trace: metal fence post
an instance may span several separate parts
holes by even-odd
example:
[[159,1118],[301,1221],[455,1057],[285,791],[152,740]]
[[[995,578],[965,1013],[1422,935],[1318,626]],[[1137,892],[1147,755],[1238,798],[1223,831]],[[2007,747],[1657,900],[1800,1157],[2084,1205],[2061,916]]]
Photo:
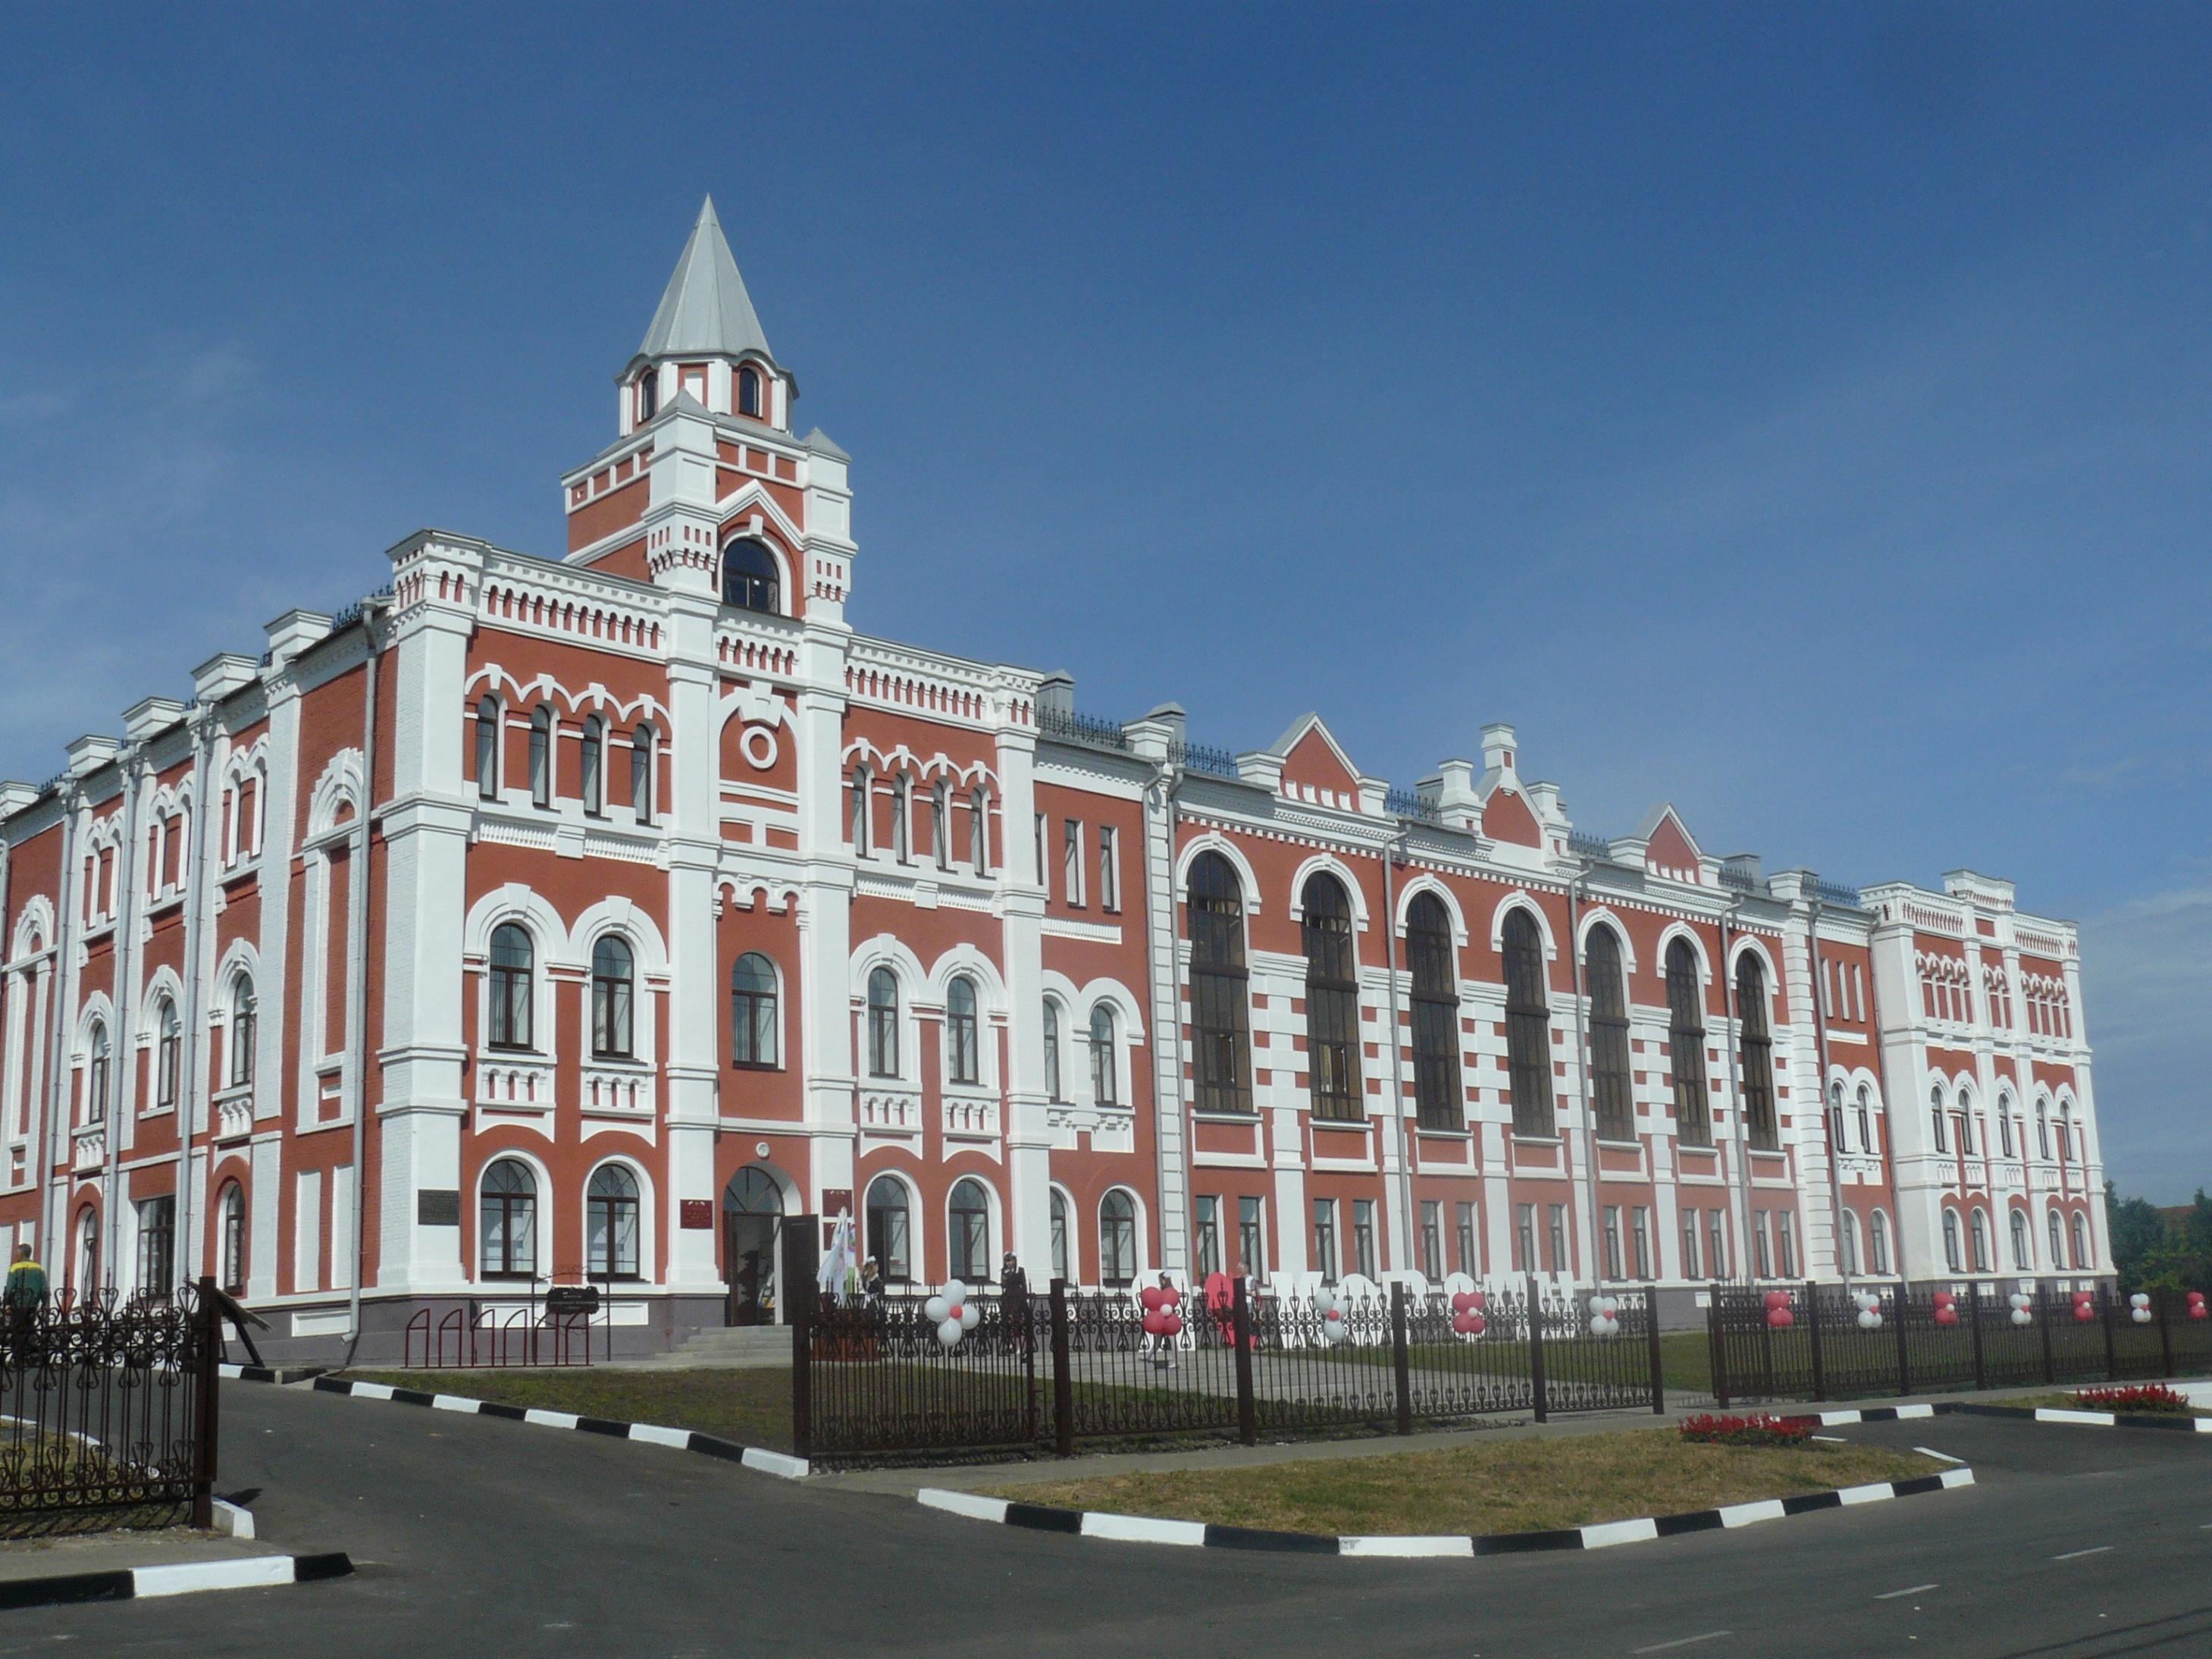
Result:
[[1413,1433],[1413,1418],[1406,1288],[1402,1280],[1394,1282],[1391,1287],[1392,1340],[1396,1407],[1396,1431],[1402,1436]]
[[1911,1393],[1911,1378],[1906,1324],[1910,1297],[1909,1282],[1899,1279],[1895,1301],[1893,1322],[1898,1369],[1898,1390],[1900,1397]]
[[2108,1381],[2118,1381],[2118,1358],[2115,1341],[2113,1312],[2113,1296],[2110,1287],[2100,1286],[2099,1299],[2101,1306],[2103,1330]]
[[1239,1439],[1242,1444],[1251,1446],[1256,1444],[1256,1409],[1254,1387],[1252,1352],[1254,1322],[1247,1279],[1241,1273],[1233,1283],[1231,1310],[1231,1333],[1234,1345]]
[[1055,1277],[1050,1286],[1050,1306],[1055,1451],[1062,1457],[1073,1455],[1074,1435],[1072,1367],[1066,1281]]
[[1812,1399],[1819,1401],[1827,1398],[1825,1384],[1824,1355],[1820,1331],[1819,1303],[1816,1283],[1809,1279],[1804,1285],[1811,1370]]
[[2175,1375],[2170,1324],[2168,1316],[2171,1297],[2170,1289],[2160,1287],[2154,1292],[2156,1300],[2163,1376],[2169,1378]]
[[1968,1316],[1971,1322],[1974,1370],[1974,1385],[1977,1391],[1987,1389],[1978,1280],[1970,1284]]
[[1727,1364],[1727,1350],[1723,1319],[1722,1287],[1717,1283],[1709,1285],[1708,1303],[1709,1368],[1713,1392],[1718,1407],[1724,1410],[1730,1405],[1730,1390]]
[[2037,1314],[2041,1339],[2045,1383],[2047,1387],[2055,1383],[2055,1363],[2050,1322],[2050,1303],[2047,1281],[2039,1279],[2037,1286]]
[[193,1317],[196,1325],[198,1414],[191,1510],[191,1525],[206,1530],[213,1525],[213,1488],[217,1469],[221,1334],[214,1277],[203,1274],[198,1281],[198,1295]]
[[1647,1287],[1644,1297],[1653,1413],[1662,1415],[1665,1409],[1662,1352],[1657,1319],[1656,1291]]
[[1535,1279],[1532,1274],[1525,1277],[1526,1318],[1529,1343],[1529,1364],[1532,1389],[1534,1421],[1540,1424],[1547,1421],[1546,1376],[1541,1305]]
[[787,1218],[782,1240],[782,1273],[779,1292],[793,1334],[792,1393],[793,1450],[799,1458],[810,1458],[812,1448],[811,1368],[817,1218],[811,1214]]

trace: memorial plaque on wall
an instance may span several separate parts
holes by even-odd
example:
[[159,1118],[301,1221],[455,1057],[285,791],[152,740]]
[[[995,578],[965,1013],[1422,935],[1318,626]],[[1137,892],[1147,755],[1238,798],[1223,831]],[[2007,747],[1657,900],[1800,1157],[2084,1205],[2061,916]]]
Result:
[[460,1223],[460,1192],[457,1189],[426,1189],[418,1190],[417,1220],[420,1225],[459,1226]]
[[679,1218],[681,1229],[689,1230],[711,1230],[713,1224],[713,1203],[711,1200],[697,1199],[679,1200]]

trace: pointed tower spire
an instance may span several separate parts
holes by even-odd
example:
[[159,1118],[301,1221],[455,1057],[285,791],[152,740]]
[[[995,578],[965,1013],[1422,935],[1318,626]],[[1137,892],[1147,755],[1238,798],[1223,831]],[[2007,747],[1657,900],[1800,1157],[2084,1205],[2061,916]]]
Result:
[[708,195],[706,198],[637,355],[658,361],[675,355],[735,356],[755,352],[772,364],[775,360]]

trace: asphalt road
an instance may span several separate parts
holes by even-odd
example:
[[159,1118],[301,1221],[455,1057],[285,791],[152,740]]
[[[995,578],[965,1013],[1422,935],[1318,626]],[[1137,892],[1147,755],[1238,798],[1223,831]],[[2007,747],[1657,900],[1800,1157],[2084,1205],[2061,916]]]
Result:
[[782,1654],[1326,1655],[1960,1655],[2068,1659],[2212,1654],[2212,1437],[2020,1425],[1957,1417],[1835,1431],[1960,1455],[1977,1468],[1975,1488],[1586,1553],[1432,1563],[1279,1556],[1109,1543],[991,1526],[922,1510],[909,1500],[801,1487],[683,1452],[583,1434],[267,1387],[225,1390],[225,1488],[262,1487],[253,1504],[264,1536],[287,1549],[345,1548],[367,1566],[356,1579],[300,1587],[0,1615],[0,1655],[86,1651],[105,1655],[659,1656]]

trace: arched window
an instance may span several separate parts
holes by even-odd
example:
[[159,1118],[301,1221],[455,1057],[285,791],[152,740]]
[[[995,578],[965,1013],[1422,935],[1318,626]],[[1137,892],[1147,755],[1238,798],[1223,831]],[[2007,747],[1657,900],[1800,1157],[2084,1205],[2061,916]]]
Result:
[[949,1202],[949,1275],[972,1285],[989,1281],[994,1271],[989,1235],[989,1208],[988,1193],[981,1182],[972,1178],[963,1178],[953,1184]]
[[1869,1225],[1871,1269],[1875,1275],[1887,1276],[1890,1272],[1888,1224],[1885,1212],[1877,1210],[1872,1215]]
[[868,979],[868,1060],[871,1075],[893,1079],[900,1074],[898,984],[895,975],[885,966],[873,969]]
[[948,783],[940,778],[933,785],[931,808],[932,858],[939,870],[950,870],[951,863],[951,794]]
[[757,418],[763,415],[762,380],[758,371],[749,366],[740,368],[738,374],[738,413]]
[[1425,891],[1416,895],[1407,911],[1407,951],[1412,984],[1411,1001],[1418,1117],[1421,1127],[1456,1132],[1466,1128],[1461,1068],[1460,1016],[1455,949],[1449,912],[1435,893]]
[[2029,1228],[2026,1212],[2014,1207],[2010,1212],[2010,1242],[2014,1271],[2021,1273],[2031,1272]]
[[903,864],[908,860],[910,854],[910,831],[912,805],[910,780],[902,773],[892,780],[893,809],[891,822],[891,854],[897,862]]
[[1762,961],[1748,950],[1739,959],[1736,981],[1741,1036],[1740,1054],[1746,1121],[1751,1146],[1757,1150],[1777,1151],[1779,1146],[1766,991]]
[[1233,868],[1223,855],[1209,851],[1194,859],[1188,872],[1187,921],[1191,945],[1190,1000],[1195,1107],[1199,1111],[1245,1113],[1253,1110],[1250,1082],[1248,985],[1241,885]]
[[989,875],[992,868],[989,844],[989,808],[988,793],[979,786],[973,793],[971,799],[971,857],[975,873],[979,876]]
[[651,823],[654,818],[654,771],[655,733],[651,725],[641,724],[634,730],[631,750],[631,805],[635,819],[641,824]]
[[479,798],[485,799],[495,799],[499,790],[500,752],[502,720],[501,705],[496,698],[488,695],[478,702],[475,721],[475,767]]
[[1364,1116],[1359,1059],[1360,1049],[1356,963],[1350,905],[1343,886],[1331,876],[1316,874],[1307,880],[1302,894],[1302,939],[1306,963],[1306,1007],[1310,1095],[1314,1115],[1328,1120],[1358,1121]]
[[724,549],[722,564],[722,604],[766,614],[779,614],[779,570],[774,557],[763,543],[750,538],[741,538],[730,541]]
[[160,1000],[156,1015],[155,1106],[171,1109],[177,1104],[180,1067],[181,1026],[173,1002],[166,996]]
[[886,1284],[908,1284],[913,1279],[910,1244],[910,1218],[908,1194],[905,1184],[892,1176],[878,1175],[866,1188],[865,1205],[865,1250],[875,1259]]
[[1118,1105],[1118,1063],[1115,1013],[1110,1007],[1102,1003],[1093,1006],[1090,1022],[1089,1042],[1093,1104],[1098,1106]]
[[1048,1205],[1052,1272],[1055,1279],[1073,1282],[1075,1276],[1072,1270],[1068,1203],[1065,1194],[1056,1187],[1051,1189]]
[[1129,1194],[1118,1188],[1109,1192],[1102,1201],[1099,1223],[1101,1279],[1105,1286],[1121,1287],[1133,1284],[1137,1270],[1135,1206]]
[[979,1079],[977,997],[974,981],[964,975],[956,975],[948,985],[946,1024],[948,1079],[956,1084],[975,1084]]
[[747,952],[733,964],[731,981],[732,1064],[740,1066],[775,1067],[779,1063],[779,1030],[776,973],[771,960],[758,952]]
[[1963,1272],[1960,1233],[1956,1212],[1947,1208],[1942,1214],[1942,1230],[1947,1266],[1949,1272],[1955,1274]]
[[658,368],[647,368],[639,379],[636,386],[637,423],[641,424],[653,419],[658,410]]
[[1862,1152],[1871,1153],[1876,1151],[1872,1132],[1870,1093],[1867,1085],[1862,1085],[1857,1091],[1856,1113],[1859,1146]]
[[1060,1043],[1060,1027],[1059,1006],[1052,998],[1045,998],[1042,1006],[1042,1025],[1046,1092],[1048,1100],[1057,1102],[1063,1100]]
[[592,960],[592,1041],[594,1057],[629,1059],[634,1056],[634,954],[627,943],[617,935],[607,934],[596,942]]
[[2070,1104],[2063,1104],[2060,1109],[2058,1142],[2059,1153],[2062,1159],[2070,1158],[2079,1163],[2081,1155],[2080,1143],[2075,1135]]
[[1830,1125],[1831,1139],[1833,1151],[1840,1155],[1849,1151],[1844,1090],[1841,1082],[1832,1083],[1830,1092]]
[[1516,1135],[1549,1138],[1556,1133],[1553,1110],[1548,995],[1541,939],[1535,922],[1526,910],[1517,908],[1507,914],[1503,930],[1510,1092]]
[[848,839],[856,854],[866,855],[871,848],[872,784],[869,770],[864,766],[855,768],[851,777],[849,793]]
[[485,1172],[481,1189],[479,1231],[483,1276],[489,1278],[533,1278],[537,1271],[537,1190],[534,1175],[528,1166],[514,1158],[495,1160]]
[[1943,1092],[1938,1085],[1930,1091],[1930,1109],[1934,1150],[1939,1153],[1948,1152],[1948,1144]]
[[1970,1227],[1972,1268],[1975,1273],[1986,1273],[1990,1269],[1989,1230],[1986,1212],[1978,1207],[1972,1212]]
[[96,1295],[100,1286],[100,1233],[96,1211],[88,1204],[79,1212],[76,1259],[76,1271],[75,1283],[80,1298]]
[[2052,1156],[2047,1112],[2045,1104],[2039,1102],[2036,1109],[2036,1127],[2039,1156],[2045,1160],[2050,1160]]
[[227,1183],[218,1209],[221,1230],[220,1260],[222,1289],[234,1297],[244,1296],[246,1285],[246,1209],[242,1188],[236,1182]]
[[1846,1208],[1841,1214],[1840,1240],[1843,1273],[1847,1276],[1856,1276],[1860,1272],[1857,1221],[1855,1215]]
[[1697,954],[1687,940],[1678,938],[1670,944],[1666,955],[1666,972],[1669,1006],[1669,1064],[1678,1138],[1683,1145],[1703,1147],[1711,1146],[1709,1094],[1705,1069],[1701,984]]
[[2065,1264],[2065,1254],[2062,1233],[2062,1224],[2059,1210],[2055,1206],[2047,1212],[2047,1237],[2049,1250],[2049,1265],[2053,1269],[2062,1269]]
[[533,1044],[534,950],[529,933],[518,923],[506,922],[495,928],[490,939],[488,1046],[502,1048],[529,1049]]
[[234,1087],[249,1085],[254,1081],[258,1032],[258,1000],[251,975],[241,973],[233,981],[228,1034],[229,1083]]
[[590,1277],[634,1279],[640,1277],[640,1196],[636,1177],[623,1165],[608,1164],[592,1172],[586,1194],[587,1271]]
[[2085,1217],[2078,1212],[2073,1216],[2071,1231],[2073,1247],[2072,1267],[2075,1271],[2087,1271],[2094,1265]]
[[1997,1114],[2000,1129],[2002,1155],[2008,1159],[2014,1156],[2015,1148],[2011,1101],[2007,1097],[2000,1097]]
[[580,750],[580,786],[583,811],[597,816],[605,811],[604,779],[605,749],[605,725],[599,715],[588,716],[583,724]]
[[1621,949],[1618,935],[1609,927],[1599,927],[1589,937],[1585,968],[1589,1012],[1591,1087],[1598,1138],[1624,1143],[1636,1138],[1631,1081],[1629,1024]]
[[540,705],[532,714],[529,742],[529,780],[532,805],[542,809],[550,805],[553,789],[552,764],[553,714],[549,706]]

